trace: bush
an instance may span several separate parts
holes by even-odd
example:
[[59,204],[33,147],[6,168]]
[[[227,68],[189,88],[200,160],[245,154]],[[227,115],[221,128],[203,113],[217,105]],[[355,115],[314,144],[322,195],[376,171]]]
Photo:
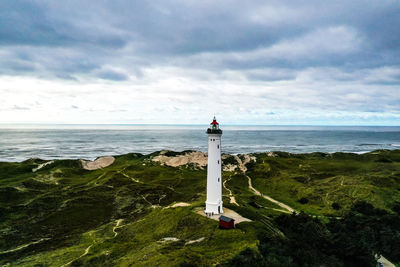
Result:
[[297,201],[302,204],[306,204],[310,201],[306,198],[304,197],[301,198]]
[[267,235],[260,235],[259,254],[246,250],[232,260],[232,266],[250,265],[255,266],[376,266],[375,254],[382,254],[390,260],[396,262],[400,261],[400,216],[396,214],[391,214],[383,210],[375,209],[371,204],[364,202],[357,202],[342,219],[332,219],[326,224],[304,213],[280,216],[275,219],[275,223],[284,234],[284,238],[278,237],[272,238]]

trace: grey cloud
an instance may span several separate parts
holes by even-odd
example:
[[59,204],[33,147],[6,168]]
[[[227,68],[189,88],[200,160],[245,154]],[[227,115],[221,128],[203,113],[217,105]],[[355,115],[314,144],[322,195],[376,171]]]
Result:
[[[316,26],[328,29],[343,26],[356,29],[371,47],[363,47],[366,51],[357,52],[350,60],[363,61],[367,51],[371,56],[372,49],[391,48],[398,52],[399,33],[398,18],[395,14],[399,7],[372,0],[367,6],[359,2],[326,4],[317,1],[303,2],[283,2],[273,1],[267,4],[252,1],[241,3],[230,1],[208,4],[192,2],[184,3],[180,1],[170,2],[161,1],[141,2],[116,1],[111,4],[100,2],[80,2],[72,1],[55,3],[47,2],[25,2],[3,1],[1,7],[4,23],[0,23],[3,44],[15,44],[72,47],[90,52],[93,46],[106,49],[108,54],[118,55],[119,49],[127,45],[133,48],[133,52],[140,57],[150,56],[149,60],[153,61],[157,56],[172,57],[209,52],[236,52],[251,51],[262,47],[267,48],[282,43],[290,47],[292,56],[307,47],[311,49],[322,42],[333,42],[332,48],[342,49],[345,42],[336,43],[322,32],[313,39],[300,39],[315,30]],[[346,64],[345,59],[330,55],[324,55],[314,64]],[[290,62],[283,56],[283,62],[278,58],[266,62],[261,59],[260,64],[285,64],[296,66],[299,62]],[[227,61],[225,67],[235,67],[235,62]],[[103,57],[102,51],[98,51],[99,55]]]
[[296,78],[296,72],[290,69],[287,69],[272,68],[268,69],[258,69],[246,71],[244,72],[247,78],[250,80],[273,81],[272,82],[276,81],[293,80]]
[[[153,1],[38,1],[21,1],[5,0],[0,2],[0,75],[28,75],[48,79],[59,79],[82,83],[99,79],[117,82],[127,81],[142,85],[152,84],[162,79],[155,74],[160,69],[172,77],[187,79],[205,85],[182,88],[152,87],[153,93],[165,96],[170,95],[171,102],[187,104],[191,101],[186,95],[207,96],[216,91],[221,92],[218,83],[229,83],[244,87],[250,83],[256,83],[259,91],[249,92],[251,97],[272,101],[277,107],[286,103],[288,108],[317,103],[319,107],[339,108],[345,110],[399,110],[399,98],[396,94],[400,78],[400,6],[397,1],[372,0],[367,3],[361,0],[347,1],[342,0],[323,2],[317,0],[305,1],[234,1],[230,0],[212,1],[157,0]],[[248,89],[235,89],[225,90],[218,99],[247,94]],[[283,92],[273,94],[262,86],[289,83],[292,88],[285,87]]]
[[128,78],[125,74],[118,72],[110,70],[103,70],[105,71],[101,71],[97,74],[97,78],[98,77],[102,79],[114,81],[124,81],[128,80]]
[[[237,61],[227,58],[221,61],[217,68],[243,68],[259,66],[302,67],[323,65],[328,66],[365,64],[365,56],[373,57],[369,60],[381,65],[390,62],[399,62],[394,57],[383,56],[380,52],[399,54],[399,49],[397,45],[400,40],[399,26],[398,6],[380,1],[371,1],[367,6],[360,1],[327,3],[316,1],[305,2],[301,1],[273,1],[269,3],[225,1],[214,3],[203,3],[175,1],[171,2],[160,1],[144,2],[117,1],[112,3],[102,2],[27,2],[2,1],[1,8],[3,22],[0,27],[3,45],[19,44],[66,47],[85,52],[88,59],[99,58],[94,64],[99,68],[108,60],[133,54],[144,62],[152,64],[168,64],[168,58],[182,57],[202,53],[212,53],[218,62],[218,53],[256,51],[264,48],[271,51],[272,55],[266,59],[264,56]],[[349,32],[342,32],[342,39],[328,31],[340,29],[354,29],[363,45],[360,50],[352,50],[352,46],[357,44],[357,39],[345,38]],[[214,66],[207,60],[202,67],[209,68]],[[121,51],[125,47],[129,47],[128,51]],[[296,59],[299,54],[305,56]],[[75,61],[80,59],[72,57]]]

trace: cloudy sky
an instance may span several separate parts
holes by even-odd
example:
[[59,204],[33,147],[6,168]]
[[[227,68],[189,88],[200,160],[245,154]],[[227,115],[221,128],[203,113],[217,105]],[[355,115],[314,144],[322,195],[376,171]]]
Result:
[[0,5],[0,123],[165,123],[206,124],[215,113],[222,123],[233,124],[400,125],[400,0],[276,1],[194,1],[190,0],[170,1],[163,0],[145,1],[73,1],[27,1],[1,0]]

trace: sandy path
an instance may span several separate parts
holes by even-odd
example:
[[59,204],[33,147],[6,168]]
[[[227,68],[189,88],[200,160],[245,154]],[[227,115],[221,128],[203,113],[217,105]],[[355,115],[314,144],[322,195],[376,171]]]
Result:
[[124,220],[122,219],[118,219],[116,222],[116,224],[113,228],[112,230],[114,234],[114,239],[118,234],[118,232],[116,232],[116,229],[119,228],[120,223]]
[[17,251],[25,248],[32,245],[37,244],[50,239],[51,238],[42,238],[42,239],[26,244],[20,246],[16,248],[4,251],[0,251],[0,255],[3,254],[4,254]]
[[262,197],[267,200],[276,204],[282,208],[290,212],[291,213],[296,212],[294,209],[287,205],[270,197],[263,194],[252,186],[252,182],[250,177],[246,175],[247,179],[248,177],[248,182],[249,188],[254,194]]
[[132,177],[124,173],[123,170],[117,172],[123,175],[123,176],[127,178],[132,180],[133,181],[137,183],[141,183],[139,180]]
[[62,267],[69,265],[73,262],[83,257],[89,253],[90,249],[93,245],[93,244],[89,246],[85,249],[84,253],[77,258],[72,260],[69,262],[61,266]]
[[239,205],[236,201],[235,197],[233,195],[231,190],[226,187],[226,182],[230,180],[232,178],[228,178],[230,179],[224,181],[223,183],[223,187],[228,191],[229,191],[230,203],[239,206]]
[[189,240],[184,244],[187,245],[193,244],[196,243],[201,242],[206,239],[204,238],[206,237],[201,237],[201,238],[194,240]]
[[[251,191],[256,195],[260,196],[269,201],[274,203],[291,213],[296,212],[294,209],[287,205],[270,197],[263,194],[252,186],[252,182],[251,178],[247,175],[246,176],[248,179],[248,186]],[[242,161],[237,155],[234,156],[237,161],[239,165],[239,169],[245,174],[247,170],[248,169],[244,166],[251,161],[256,160],[255,157],[245,154],[247,155],[244,155],[245,158],[243,162]],[[274,210],[282,212],[286,212],[279,209],[272,209]]]
[[39,166],[33,169],[32,168],[32,172],[35,172],[41,169],[46,166],[51,164],[55,162],[53,161],[50,161],[46,162],[42,164],[38,165]]
[[382,262],[384,265],[385,266],[392,267],[396,267],[396,266],[384,257],[383,256],[379,256],[381,257],[378,259],[378,262]]
[[252,161],[256,161],[256,158],[253,156],[247,155],[249,154],[244,154],[244,159],[242,163],[242,160],[236,155],[234,155],[234,157],[238,163],[240,171],[241,170],[244,174],[247,170],[248,169],[244,166],[248,163]]

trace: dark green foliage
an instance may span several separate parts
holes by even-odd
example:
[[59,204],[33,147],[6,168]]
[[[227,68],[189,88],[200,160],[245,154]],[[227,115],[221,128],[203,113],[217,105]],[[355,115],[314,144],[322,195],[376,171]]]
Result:
[[[60,266],[75,258],[70,266],[161,265],[181,265],[185,266],[221,264],[240,266],[363,266],[374,265],[374,254],[381,254],[394,262],[400,262],[400,224],[400,151],[388,151],[384,150],[364,154],[334,153],[293,154],[282,152],[252,154],[258,159],[246,164],[247,171],[244,175],[240,170],[222,173],[225,184],[240,205],[230,203],[229,190],[223,189],[224,207],[232,209],[253,221],[237,224],[236,229],[224,231],[218,229],[218,222],[201,217],[192,211],[201,208],[205,200],[206,180],[206,169],[187,165],[174,168],[162,165],[151,160],[158,152],[147,155],[132,153],[115,157],[116,161],[109,167],[93,171],[84,170],[78,160],[57,160],[35,172],[31,171],[46,161],[33,159],[18,163],[0,163],[0,265],[10,263],[14,265]],[[303,212],[296,215],[284,215],[282,208],[259,195],[255,195],[248,187],[248,176],[257,190]],[[181,208],[165,208],[175,202],[190,202],[193,206]],[[238,165],[234,156],[228,156],[223,163]],[[175,237],[180,240],[172,242],[159,242],[166,237]],[[169,151],[164,155],[171,156],[182,155],[186,153]],[[186,241],[200,239],[204,240],[187,246]],[[91,245],[90,252],[83,257],[79,256]],[[119,228],[115,228],[118,219],[124,219]],[[358,199],[373,203],[378,209]]]
[[339,203],[335,202],[333,203],[332,204],[332,208],[335,210],[339,210],[341,207]]
[[304,213],[288,215],[281,215],[274,220],[281,231],[285,234],[285,238],[274,238],[260,234],[259,254],[246,250],[232,260],[231,264],[238,266],[247,264],[269,266],[376,266],[375,254],[383,254],[390,259],[396,262],[400,262],[400,216],[392,214],[380,209],[375,209],[372,205],[365,202],[357,202],[343,219],[332,219],[327,225],[317,219],[309,216]]
[[297,176],[292,178],[299,182],[305,184],[306,184],[311,181],[311,178],[306,176]]
[[376,160],[375,161],[375,162],[388,163],[392,162],[389,158],[383,157],[381,158],[380,158]]
[[233,266],[237,267],[246,266],[266,266],[262,263],[264,263],[263,257],[259,254],[258,250],[255,250],[250,248],[246,248],[246,249],[236,256],[228,263],[222,266]]
[[398,202],[396,202],[393,207],[392,210],[396,212],[396,213],[400,215],[400,203]]
[[227,165],[228,164],[236,165],[237,163],[237,161],[234,156],[230,155],[226,155],[228,156],[224,159],[223,160],[223,164]]
[[[293,207],[298,210],[302,210],[316,215],[341,216],[344,210],[348,210],[355,201],[360,200],[367,201],[382,209],[388,209],[392,207],[395,201],[400,201],[400,150],[382,150],[364,154],[340,153],[327,154],[323,153],[300,154],[276,153],[259,153],[255,154],[257,161],[248,164],[248,170],[246,174],[252,178],[253,186],[260,191]],[[305,195],[310,202],[304,204],[297,202]],[[340,205],[341,209],[333,209],[332,202]],[[389,159],[381,163],[382,158]]]
[[[0,225],[4,230],[0,232],[0,251],[6,251],[31,242],[45,238],[52,240],[35,245],[31,245],[14,253],[0,254],[0,264],[20,257],[39,252],[76,243],[82,233],[113,221],[117,218],[135,217],[148,213],[150,205],[168,205],[175,201],[196,201],[200,197],[199,192],[205,191],[205,171],[196,171],[162,166],[145,161],[142,155],[133,153],[117,157],[115,163],[110,167],[94,171],[83,170],[79,161],[73,160],[65,160],[57,161],[44,167],[36,172],[31,171],[44,161],[38,160],[29,160],[22,163],[0,163],[0,219]],[[132,178],[141,181],[141,183],[134,182]]]
[[303,197],[299,199],[298,202],[302,204],[305,204],[309,202],[309,200],[307,198]]

